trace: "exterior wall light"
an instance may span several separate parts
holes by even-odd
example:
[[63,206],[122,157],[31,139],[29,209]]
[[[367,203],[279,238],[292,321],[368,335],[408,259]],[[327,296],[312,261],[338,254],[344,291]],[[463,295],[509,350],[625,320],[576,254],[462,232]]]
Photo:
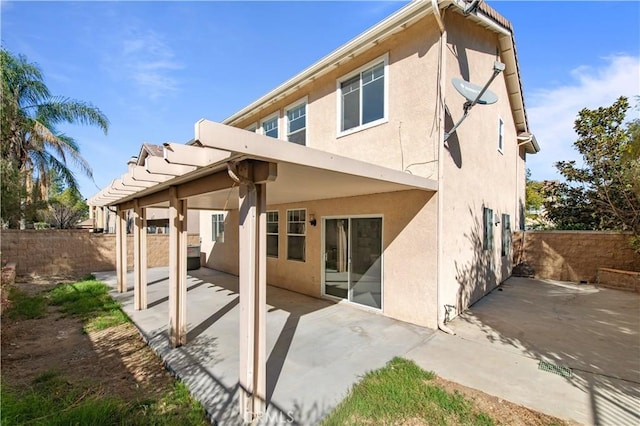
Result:
[[316,217],[315,219],[315,214],[310,214],[309,217],[310,218],[309,223],[310,225],[315,227],[317,224]]

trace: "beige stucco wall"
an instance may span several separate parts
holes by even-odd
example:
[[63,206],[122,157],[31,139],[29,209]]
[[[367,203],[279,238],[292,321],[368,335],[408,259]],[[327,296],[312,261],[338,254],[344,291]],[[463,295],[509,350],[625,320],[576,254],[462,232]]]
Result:
[[[485,252],[482,247],[482,215],[484,206],[491,208],[495,215],[510,214],[511,229],[518,229],[521,221],[525,182],[525,153],[517,145],[517,136],[504,77],[501,73],[490,87],[500,97],[497,104],[475,106],[466,120],[443,148],[441,192],[429,202],[429,218],[436,223],[434,206],[438,197],[442,205],[442,268],[437,278],[435,268],[429,268],[428,281],[414,287],[410,284],[423,274],[424,257],[436,261],[435,235],[430,235],[427,242],[420,233],[400,233],[403,248],[389,247],[389,259],[385,258],[385,279],[391,288],[385,288],[385,314],[416,323],[435,325],[437,308],[424,310],[422,303],[434,303],[438,279],[441,287],[440,311],[447,305],[456,306],[455,316],[510,275],[512,264],[511,255],[501,256],[501,226],[494,226],[494,250]],[[243,128],[277,112],[282,119],[286,107],[303,97],[307,97],[307,146],[438,180],[438,119],[436,115],[439,54],[439,33],[434,17],[430,15],[296,91],[297,92],[263,108],[235,125]],[[451,116],[444,120],[446,131],[462,116],[465,99],[451,86],[451,78],[458,77],[482,85],[492,76],[494,60],[500,60],[497,35],[450,10],[445,15],[448,41],[445,49],[444,96]],[[337,138],[337,79],[383,55],[388,55],[389,110],[387,123]],[[319,254],[320,240],[315,239],[320,227],[309,230],[308,261],[302,265],[269,259],[269,280],[274,284],[315,295],[320,293],[319,265],[309,266]],[[234,273],[237,269],[237,244],[234,238],[208,247],[206,251],[217,255],[207,259],[210,265]],[[362,206],[338,200],[304,204],[319,218],[323,215],[354,214],[369,212],[364,206],[372,200],[364,197]],[[504,149],[498,152],[498,117],[504,122]],[[226,231],[237,233],[237,214],[230,211]],[[203,236],[211,233],[205,220],[201,220]],[[378,213],[394,208],[374,203]],[[426,223],[425,216],[419,216],[407,223]],[[284,139],[284,120],[280,120],[280,137]],[[306,276],[303,284],[297,279]],[[407,256],[413,250],[415,255]]]
[[[441,183],[443,237],[443,256],[441,274],[442,298],[441,303],[457,307],[456,314],[462,311],[508,277],[512,266],[511,256],[501,257],[501,224],[494,226],[494,250],[483,250],[483,207],[492,208],[494,215],[510,214],[511,229],[518,229],[523,204],[525,171],[524,154],[517,146],[517,135],[508,99],[504,75],[500,74],[489,88],[498,95],[499,101],[492,105],[478,105],[473,108],[465,121],[447,141],[443,156],[444,178]],[[482,86],[492,75],[494,61],[500,59],[496,54],[498,46],[497,36],[481,28],[455,13],[446,14],[446,25],[448,29],[445,97],[451,116],[446,122],[445,129],[449,130],[462,115],[465,100],[450,84],[451,78],[458,77]],[[500,117],[504,123],[503,152],[498,151],[498,123]]]
[[[237,275],[239,267],[238,248],[238,210],[231,210],[229,211],[200,211],[200,218],[201,252],[203,255],[203,263],[221,271]],[[224,240],[216,242],[212,241],[212,214],[224,214],[225,218],[224,226],[225,226]]]
[[[307,114],[307,146],[398,170],[408,170],[414,174],[432,178],[437,177],[435,162],[437,152],[434,148],[438,134],[434,127],[435,93],[437,82],[438,43],[439,35],[433,16],[429,16],[321,77],[289,96],[237,124],[237,127],[244,128],[278,111],[281,119],[287,106],[306,96],[308,101]],[[388,121],[375,127],[337,138],[337,80],[384,54],[389,55],[388,86],[389,90]],[[284,120],[280,121],[280,139],[286,139],[284,132]]]
[[[322,218],[328,216],[371,215],[382,215],[383,222],[383,314],[412,323],[435,328],[436,288],[436,197],[434,193],[419,191],[404,191],[384,194],[270,206],[268,210],[279,210],[279,258],[267,258],[267,279],[269,284],[317,297],[322,297],[323,248],[322,243]],[[225,227],[225,243],[211,243],[211,237],[202,226],[203,241],[202,246],[209,267],[238,274],[238,210],[228,211]],[[306,262],[286,260],[286,210],[307,208]],[[317,218],[317,226],[308,225],[311,213]],[[201,224],[210,223],[210,215],[208,220],[202,217]]]
[[[96,234],[83,230],[2,230],[1,245],[2,257],[17,264],[16,272],[20,275],[25,274],[79,276],[93,272],[115,270],[115,234]],[[147,257],[148,267],[168,266],[168,257],[169,235],[147,235]],[[133,236],[129,235],[127,241],[128,261],[129,269],[133,269]],[[188,244],[198,244],[199,234],[188,234]]]

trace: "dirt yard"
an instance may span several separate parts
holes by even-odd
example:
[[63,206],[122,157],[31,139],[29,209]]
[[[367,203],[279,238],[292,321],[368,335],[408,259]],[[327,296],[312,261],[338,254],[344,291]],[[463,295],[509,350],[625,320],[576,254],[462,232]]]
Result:
[[[65,317],[59,312],[57,307],[49,306],[45,318],[24,320],[10,320],[4,315],[2,319],[1,351],[2,379],[13,385],[28,385],[40,374],[51,371],[59,373],[68,379],[73,384],[90,385],[96,393],[119,396],[126,400],[144,399],[158,395],[159,391],[164,390],[173,379],[163,366],[161,361],[145,344],[134,326],[130,324],[123,324],[100,331],[84,333],[82,320],[70,317]],[[16,284],[20,289],[33,295],[53,288],[56,283],[49,280],[42,280],[34,282],[20,282]]]
[[[27,386],[39,375],[52,370],[68,378],[69,384],[90,385],[95,393],[107,395],[117,395],[126,400],[143,399],[156,396],[174,380],[166,370],[157,356],[146,346],[135,327],[130,324],[124,324],[101,331],[83,333],[81,320],[63,316],[56,307],[49,306],[46,317],[40,319],[20,320],[11,320],[3,316],[1,334],[1,360],[3,381],[16,386]],[[480,411],[484,411],[502,425],[557,425],[568,424],[560,420],[437,377],[436,382],[450,392],[456,391],[465,395]],[[33,295],[53,288],[57,282],[50,280],[30,281],[16,283],[20,289]]]

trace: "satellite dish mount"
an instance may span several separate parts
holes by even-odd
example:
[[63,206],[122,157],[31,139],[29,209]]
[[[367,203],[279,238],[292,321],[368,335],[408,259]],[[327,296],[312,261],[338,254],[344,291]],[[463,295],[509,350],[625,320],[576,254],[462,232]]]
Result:
[[467,117],[471,108],[477,104],[488,105],[497,102],[499,96],[487,89],[500,72],[501,73],[505,69],[505,65],[495,60],[493,68],[493,74],[483,87],[474,84],[458,78],[453,78],[452,83],[456,90],[467,99],[464,105],[464,114],[456,124],[449,131],[444,133],[444,142],[448,139],[450,135],[454,133],[457,129]]

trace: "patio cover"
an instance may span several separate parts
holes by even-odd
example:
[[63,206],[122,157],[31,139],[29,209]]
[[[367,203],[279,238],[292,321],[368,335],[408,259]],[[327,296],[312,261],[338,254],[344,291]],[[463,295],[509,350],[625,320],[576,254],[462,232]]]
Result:
[[238,208],[237,187],[233,188],[234,194],[228,195],[233,181],[221,179],[218,185],[206,185],[207,177],[222,171],[226,175],[228,163],[238,163],[244,160],[255,160],[277,165],[277,179],[269,183],[268,204],[272,205],[285,203],[354,196],[414,189],[437,191],[436,181],[330,153],[268,137],[206,120],[199,120],[195,126],[195,138],[186,144],[164,143],[164,157],[146,157],[144,166],[130,163],[128,172],[88,200],[88,204],[94,206],[120,205],[122,209],[133,208],[133,200],[138,199],[143,207],[168,207],[168,187],[191,183],[190,190],[182,190],[189,200],[189,209],[204,209],[209,210]]
[[265,136],[206,120],[199,120],[195,126],[195,138],[186,144],[166,143],[163,147],[163,157],[153,154],[129,163],[129,171],[87,201],[93,207],[116,206],[118,217],[116,229],[116,262],[118,291],[125,292],[127,264],[126,211],[134,209],[134,304],[136,309],[146,309],[146,240],[145,207],[169,207],[169,248],[170,291],[169,296],[169,337],[174,347],[186,344],[187,208],[212,210],[239,209],[239,245],[240,338],[239,359],[240,412],[246,422],[253,422],[265,412],[266,378],[266,215],[267,205],[356,196],[415,189],[436,192],[436,181]]

